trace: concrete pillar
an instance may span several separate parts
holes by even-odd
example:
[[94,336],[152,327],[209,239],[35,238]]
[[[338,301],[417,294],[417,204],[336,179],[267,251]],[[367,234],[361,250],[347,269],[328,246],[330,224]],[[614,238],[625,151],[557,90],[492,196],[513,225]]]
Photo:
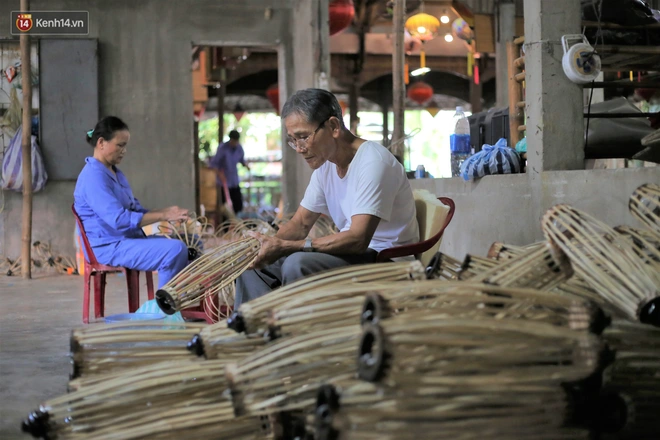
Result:
[[[329,89],[330,75],[329,32],[329,0],[320,0],[312,2],[305,0],[296,0],[289,17],[282,20],[281,37],[279,41],[278,67],[280,106],[284,104],[288,96],[298,90],[311,87]],[[286,144],[286,129],[282,124],[282,157],[283,165],[282,188],[284,212],[294,212],[298,207],[310,179],[312,171],[300,156]]]
[[528,163],[528,172],[533,180],[542,171],[584,169],[584,124],[582,100],[582,86],[572,83],[563,72],[561,38],[564,34],[578,34],[581,30],[581,18],[580,3],[573,0],[524,0],[525,26],[526,96]]
[[496,63],[496,103],[497,107],[508,107],[508,79],[506,42],[513,39],[515,32],[515,21],[516,7],[513,0],[500,0],[495,15]]

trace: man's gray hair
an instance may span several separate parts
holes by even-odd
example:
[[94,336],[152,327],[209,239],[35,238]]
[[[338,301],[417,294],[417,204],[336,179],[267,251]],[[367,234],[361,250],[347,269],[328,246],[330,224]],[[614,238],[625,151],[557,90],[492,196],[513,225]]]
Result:
[[309,88],[295,92],[286,102],[282,110],[281,117],[283,119],[294,113],[296,113],[305,118],[307,122],[314,124],[320,124],[333,116],[338,118],[343,129],[344,126],[342,110],[336,97],[331,93],[323,89]]

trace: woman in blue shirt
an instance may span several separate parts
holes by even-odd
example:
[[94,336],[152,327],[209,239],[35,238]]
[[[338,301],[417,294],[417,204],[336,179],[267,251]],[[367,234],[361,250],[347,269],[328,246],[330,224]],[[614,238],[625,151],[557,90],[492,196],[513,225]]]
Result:
[[130,138],[128,126],[117,117],[109,116],[99,121],[94,129],[87,133],[87,142],[94,147],[94,156],[85,158],[86,164],[78,178],[74,192],[74,206],[83,224],[90,244],[99,263],[144,271],[158,271],[158,285],[159,289],[187,265],[188,259],[187,247],[182,241],[153,236],[147,238],[141,228],[146,225],[161,221],[174,221],[185,220],[189,217],[186,209],[173,206],[164,209],[151,211],[144,208],[134,196],[126,177],[117,167],[126,153],[126,148]]

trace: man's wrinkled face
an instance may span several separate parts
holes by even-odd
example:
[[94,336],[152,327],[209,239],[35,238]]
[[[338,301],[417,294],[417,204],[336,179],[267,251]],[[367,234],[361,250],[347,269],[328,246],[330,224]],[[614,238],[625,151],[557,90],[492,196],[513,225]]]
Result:
[[293,113],[285,118],[284,122],[287,133],[287,142],[290,147],[295,149],[298,154],[302,155],[309,166],[314,170],[320,168],[329,158],[328,149],[324,144],[324,140],[327,140],[327,133],[324,133],[328,119],[317,125],[309,122],[298,113]]

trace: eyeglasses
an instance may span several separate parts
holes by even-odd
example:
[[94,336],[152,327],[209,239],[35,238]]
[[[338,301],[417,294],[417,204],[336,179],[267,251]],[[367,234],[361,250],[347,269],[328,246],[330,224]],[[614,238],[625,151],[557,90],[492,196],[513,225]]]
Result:
[[290,147],[297,151],[298,151],[298,145],[300,145],[300,149],[307,149],[307,143],[324,125],[331,117],[326,118],[311,134],[307,136],[302,138],[296,139],[289,137],[287,142]]

